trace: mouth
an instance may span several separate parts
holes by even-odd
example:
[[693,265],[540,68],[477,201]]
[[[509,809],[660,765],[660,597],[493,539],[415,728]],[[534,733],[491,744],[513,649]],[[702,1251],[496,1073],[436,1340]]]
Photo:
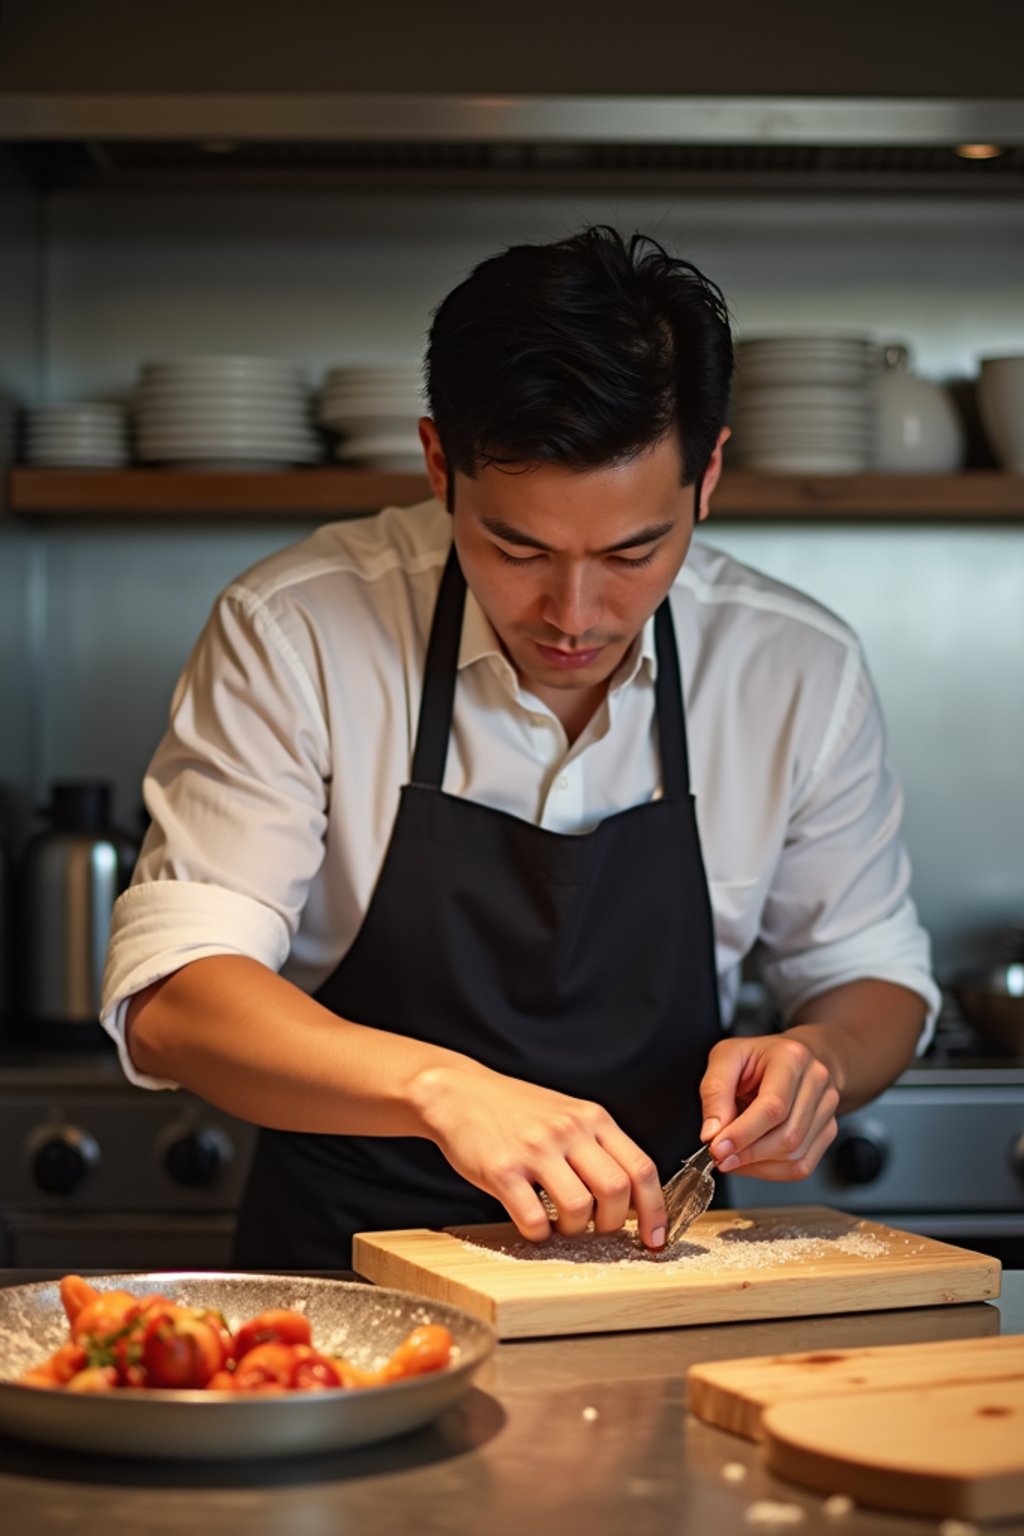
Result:
[[537,641],[533,642],[543,661],[550,666],[565,670],[580,670],[593,663],[602,653],[604,646],[593,647],[586,649],[569,649],[547,646]]

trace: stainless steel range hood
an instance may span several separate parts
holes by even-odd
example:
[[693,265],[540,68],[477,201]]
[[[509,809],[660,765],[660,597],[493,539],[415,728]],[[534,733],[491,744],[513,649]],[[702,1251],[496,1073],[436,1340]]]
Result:
[[[435,94],[398,92],[365,94],[208,93],[168,94],[0,94],[0,140],[20,146],[38,177],[52,182],[172,180],[253,183],[276,181],[381,184],[542,185],[608,183],[719,188],[754,187],[1019,191],[1024,184],[1024,100],[947,98]],[[989,158],[965,156],[964,146],[992,146]]]

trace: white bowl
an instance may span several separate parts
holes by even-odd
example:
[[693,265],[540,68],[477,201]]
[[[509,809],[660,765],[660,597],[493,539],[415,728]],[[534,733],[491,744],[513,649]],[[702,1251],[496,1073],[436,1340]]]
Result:
[[311,430],[309,414],[304,411],[280,408],[275,405],[259,407],[219,403],[201,411],[193,405],[149,407],[139,412],[137,419],[140,429],[188,429],[193,427],[212,429],[231,429],[236,427],[282,429],[292,432],[307,432]]
[[737,350],[752,353],[772,353],[786,350],[844,352],[869,352],[878,345],[871,336],[861,333],[798,332],[744,337],[737,340]]
[[235,403],[276,401],[305,408],[312,397],[307,389],[274,381],[259,381],[254,379],[245,381],[201,381],[156,383],[140,385],[135,391],[134,402],[135,406],[190,401],[204,407],[207,403],[225,400]]
[[862,387],[878,372],[874,365],[855,358],[790,358],[776,362],[757,362],[740,358],[737,362],[737,389],[751,389],[755,387],[775,388],[793,384],[841,384],[848,387]]
[[858,473],[870,468],[870,454],[835,450],[813,449],[801,450],[792,449],[776,452],[760,451],[739,455],[739,461],[743,467],[767,473],[796,474],[825,474]]
[[119,450],[104,450],[70,449],[64,451],[52,450],[37,450],[33,449],[26,451],[24,462],[34,466],[60,468],[113,468],[125,466],[131,460],[127,448]]
[[157,451],[184,452],[195,449],[215,448],[230,452],[246,449],[265,449],[269,452],[296,452],[305,455],[316,456],[320,447],[313,439],[269,433],[218,432],[204,433],[196,431],[187,433],[139,433],[138,445],[141,452]]
[[98,423],[119,422],[126,415],[125,406],[118,404],[94,403],[28,406],[25,413],[27,419],[32,422],[59,423],[77,423],[81,422]]
[[108,425],[74,424],[33,424],[27,427],[26,435],[29,439],[44,441],[49,440],[77,440],[84,439],[102,441],[119,441],[124,439],[127,429],[125,425],[112,423]]
[[736,432],[734,441],[741,446],[782,444],[789,445],[798,442],[828,443],[854,450],[872,450],[875,440],[873,435],[860,432],[848,432],[838,428],[791,425],[777,430],[767,429],[747,429]]
[[303,378],[303,368],[298,364],[288,359],[242,355],[207,355],[180,358],[162,359],[144,362],[139,369],[140,377],[146,379],[202,376],[229,377],[244,375],[296,379]]
[[1024,473],[1024,355],[982,359],[977,388],[977,401],[982,422],[1001,467],[1013,473]]

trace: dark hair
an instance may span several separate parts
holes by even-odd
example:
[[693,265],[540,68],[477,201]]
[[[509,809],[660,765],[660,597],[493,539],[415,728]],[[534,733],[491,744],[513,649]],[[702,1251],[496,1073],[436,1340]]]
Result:
[[449,465],[451,497],[455,468],[470,477],[483,465],[548,461],[583,470],[630,460],[677,427],[680,436],[684,485],[701,479],[728,413],[733,353],[727,306],[720,289],[689,262],[672,256],[652,237],[636,233],[627,241],[610,226],[592,226],[561,242],[516,245],[478,265],[434,312],[426,358],[428,405]]

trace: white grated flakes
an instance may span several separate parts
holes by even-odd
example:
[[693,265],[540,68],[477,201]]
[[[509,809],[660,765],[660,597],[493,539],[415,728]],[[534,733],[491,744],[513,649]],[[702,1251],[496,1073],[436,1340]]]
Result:
[[744,1464],[734,1461],[723,1464],[721,1474],[724,1480],[728,1482],[737,1483],[745,1480],[748,1474],[748,1470]]
[[780,1529],[797,1525],[805,1520],[805,1512],[800,1506],[768,1500],[761,1500],[749,1505],[744,1512],[744,1517],[747,1523],[766,1529]]
[[852,1512],[855,1506],[853,1499],[844,1494],[835,1494],[825,1500],[823,1506],[823,1512],[829,1519],[840,1519],[846,1517]]
[[972,1523],[952,1518],[941,1521],[938,1528],[939,1536],[979,1536],[978,1527]]
[[635,1219],[628,1222],[619,1232],[601,1235],[591,1230],[581,1236],[569,1238],[556,1233],[540,1245],[520,1236],[492,1244],[462,1239],[466,1249],[511,1262],[547,1263],[575,1267],[571,1279],[578,1283],[587,1281],[598,1270],[644,1264],[689,1274],[721,1274],[730,1270],[748,1272],[824,1257],[837,1252],[860,1258],[875,1258],[887,1252],[887,1245],[870,1233],[854,1230],[823,1234],[776,1226],[760,1230],[750,1219],[741,1218],[716,1233],[702,1234],[698,1242],[684,1237],[659,1252],[653,1253],[639,1241]]
[[597,1420],[599,1416],[599,1410],[593,1406],[587,1406],[582,1411],[582,1419],[592,1422]]

